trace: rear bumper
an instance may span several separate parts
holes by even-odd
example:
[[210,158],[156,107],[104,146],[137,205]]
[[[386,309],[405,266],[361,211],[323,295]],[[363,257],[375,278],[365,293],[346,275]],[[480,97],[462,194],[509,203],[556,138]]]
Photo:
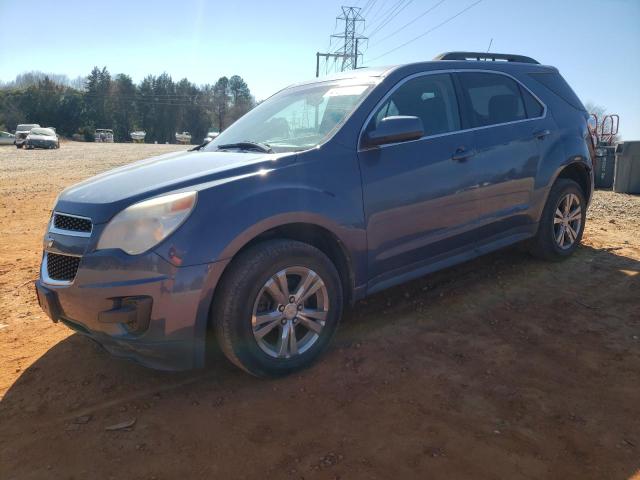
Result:
[[118,251],[103,251],[83,256],[74,282],[64,285],[47,283],[47,276],[44,271],[36,282],[36,291],[41,306],[54,322],[60,322],[77,332],[96,341],[113,355],[130,359],[148,367],[164,370],[184,370],[204,366],[207,319],[214,289],[226,262],[222,262],[186,267],[175,267],[154,253],[133,257]]

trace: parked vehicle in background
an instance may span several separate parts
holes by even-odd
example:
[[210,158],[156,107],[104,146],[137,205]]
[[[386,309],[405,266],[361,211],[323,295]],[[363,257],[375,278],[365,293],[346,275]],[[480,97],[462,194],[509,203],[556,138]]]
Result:
[[208,132],[204,140],[204,142],[205,144],[210,142],[215,139],[219,134],[220,136],[220,132],[216,131],[211,131],[209,132]]
[[207,333],[211,329],[229,361],[256,376],[279,376],[307,367],[327,347],[340,321],[344,306],[375,292],[524,240],[536,256],[555,261],[569,257],[580,244],[593,187],[592,144],[584,106],[556,69],[518,55],[456,52],[442,55],[434,61],[382,68],[360,69],[284,89],[254,108],[205,146],[193,151],[173,153],[107,172],[64,190],[55,204],[45,239],[40,278],[36,284],[40,306],[54,319],[98,341],[111,352],[160,369],[184,369],[204,364]]
[[14,145],[15,143],[15,135],[8,132],[0,131],[0,145]]
[[59,139],[53,128],[42,128],[38,127],[32,129],[27,136],[24,143],[24,148],[29,149],[39,148],[54,149],[59,148]]
[[22,148],[27,136],[32,129],[40,127],[40,124],[19,124],[16,129],[15,138],[15,144],[17,148]]
[[175,133],[175,137],[177,142],[181,144],[189,144],[191,141],[192,135],[188,132],[183,132],[181,133]]
[[135,131],[130,133],[130,136],[134,143],[143,143],[146,136],[146,132],[144,131]]
[[95,142],[104,143],[114,143],[114,135],[112,129],[96,129],[94,137]]

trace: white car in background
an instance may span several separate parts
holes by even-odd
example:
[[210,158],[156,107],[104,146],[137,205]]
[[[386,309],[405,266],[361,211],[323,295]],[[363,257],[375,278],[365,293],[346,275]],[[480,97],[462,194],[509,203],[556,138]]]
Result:
[[33,128],[25,139],[24,146],[25,149],[43,148],[48,149],[56,149],[60,147],[59,139],[54,128],[48,127],[50,128]]
[[94,141],[98,143],[114,143],[114,134],[112,129],[95,129]]
[[33,128],[38,128],[41,126],[38,124],[18,124],[16,129],[14,143],[17,148],[21,148],[25,142],[28,135]]
[[0,131],[0,145],[14,145],[15,143],[15,135],[8,132]]
[[209,143],[219,135],[220,135],[220,132],[216,131],[212,131],[208,132],[206,137],[205,138],[205,143]]

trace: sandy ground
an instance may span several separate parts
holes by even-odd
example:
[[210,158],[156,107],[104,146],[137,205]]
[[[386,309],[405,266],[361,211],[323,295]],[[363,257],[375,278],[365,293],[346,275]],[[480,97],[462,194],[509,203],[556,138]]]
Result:
[[[158,145],[106,145],[66,143],[57,151],[18,151],[10,146],[0,150],[0,479],[64,478],[130,479],[213,478],[355,479],[362,478],[523,478],[640,479],[640,198],[598,191],[590,211],[583,247],[567,262],[552,264],[534,260],[514,247],[371,297],[350,309],[328,353],[312,369],[278,381],[255,380],[215,357],[207,370],[176,374],[157,372],[109,356],[90,341],[50,322],[37,306],[31,281],[37,277],[43,232],[56,194],[64,187],[93,174],[136,159],[185,147]],[[108,431],[106,426],[136,421],[127,429]]]

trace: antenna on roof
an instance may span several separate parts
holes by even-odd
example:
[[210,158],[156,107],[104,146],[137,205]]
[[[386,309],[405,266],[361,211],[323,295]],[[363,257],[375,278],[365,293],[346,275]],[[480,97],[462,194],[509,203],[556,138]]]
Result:
[[491,38],[490,41],[489,45],[487,49],[487,52],[485,53],[489,53],[490,51],[491,45],[492,47],[493,38]]

